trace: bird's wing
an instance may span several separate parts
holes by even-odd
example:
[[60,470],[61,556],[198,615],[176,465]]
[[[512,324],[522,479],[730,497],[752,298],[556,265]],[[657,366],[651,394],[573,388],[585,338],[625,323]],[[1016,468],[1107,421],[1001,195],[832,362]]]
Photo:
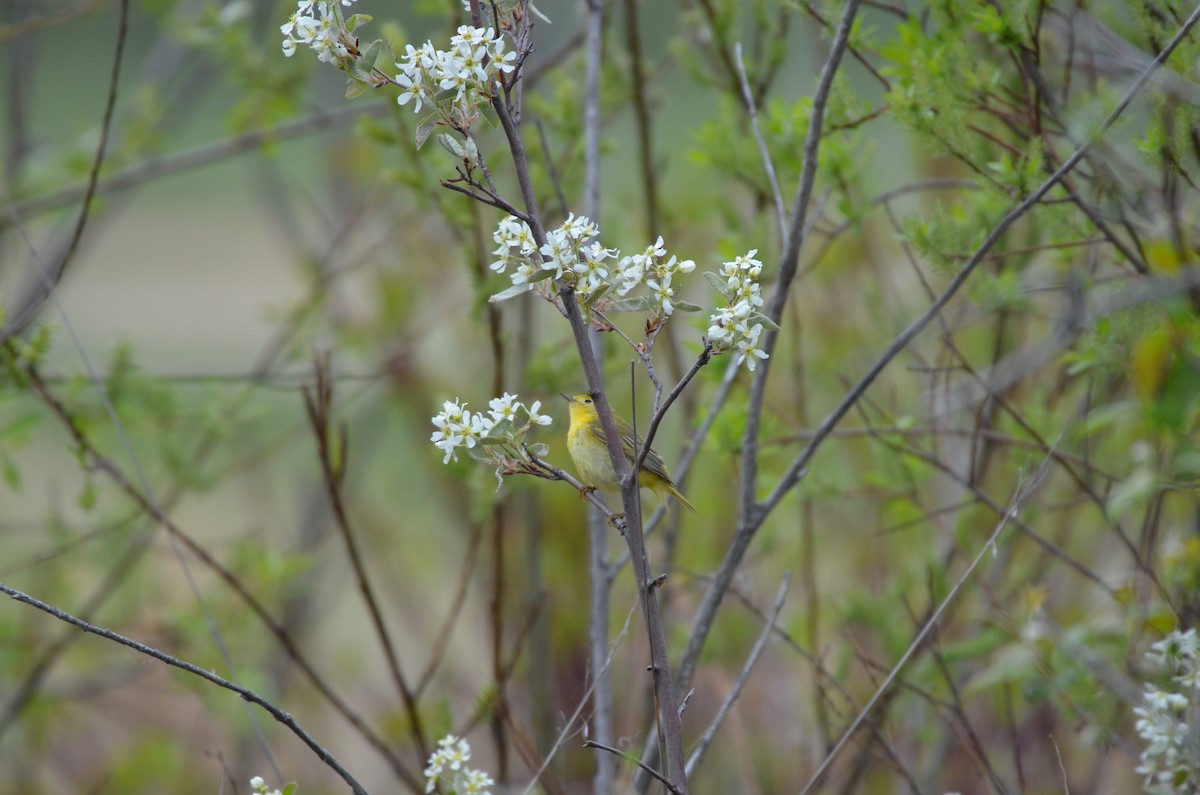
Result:
[[[651,447],[644,460],[643,469],[667,482],[671,482],[671,478],[666,469],[665,464],[657,452]],[[626,424],[618,420],[618,430],[622,440],[625,455],[628,462],[632,464],[633,460],[632,452],[635,442],[640,452],[642,444],[641,436],[635,436],[630,430]],[[603,444],[607,445],[607,441],[604,435],[603,428],[597,424],[589,429],[593,436]]]

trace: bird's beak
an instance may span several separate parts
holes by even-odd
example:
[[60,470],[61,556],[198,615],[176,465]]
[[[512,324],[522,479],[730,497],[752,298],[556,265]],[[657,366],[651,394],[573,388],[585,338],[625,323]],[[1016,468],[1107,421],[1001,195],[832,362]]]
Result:
[[569,402],[575,402],[573,397],[570,396],[560,392],[559,393],[563,398]]

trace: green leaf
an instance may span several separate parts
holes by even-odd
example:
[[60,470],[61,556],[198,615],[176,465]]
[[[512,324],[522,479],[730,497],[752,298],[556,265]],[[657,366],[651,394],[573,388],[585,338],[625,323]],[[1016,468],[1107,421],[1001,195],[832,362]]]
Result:
[[1188,356],[1176,356],[1174,361],[1167,367],[1155,402],[1152,406],[1152,414],[1159,423],[1179,433],[1184,433],[1191,423],[1196,411],[1197,395],[1200,395],[1200,367]]
[[612,285],[606,284],[602,284],[595,292],[588,296],[584,304],[585,307],[591,307],[601,298],[607,294],[612,290]]
[[[360,14],[355,14],[345,20],[346,27],[347,31],[352,33],[360,24],[365,24],[373,19],[370,15]],[[372,46],[382,42],[378,40],[370,45]],[[370,65],[374,65],[374,59],[369,61]]]
[[499,127],[499,119],[494,107],[491,103],[483,103],[478,106],[479,116],[487,123],[490,129],[495,129]]
[[779,325],[762,313],[754,312],[750,315],[749,319],[751,323],[761,323],[768,329],[778,332],[781,330]]
[[1171,465],[1171,472],[1173,476],[1178,477],[1196,478],[1200,476],[1200,451],[1194,450],[1184,450],[1177,453]]
[[348,82],[345,94],[346,99],[351,99],[362,95],[370,87],[369,84],[353,76]]
[[[356,64],[361,68],[364,73],[369,74],[374,67],[378,59],[384,43],[382,39],[377,39],[368,45],[361,58]],[[354,15],[360,17],[364,15]]]
[[430,114],[423,119],[418,125],[415,138],[416,142],[416,148],[420,150],[438,125],[439,117],[437,114]]
[[547,445],[541,442],[537,442],[527,446],[531,454],[540,458],[545,457],[548,453],[549,449]]
[[41,422],[41,414],[31,411],[17,416],[7,423],[0,427],[0,438],[12,440],[19,442],[25,441],[34,428]]
[[78,501],[79,507],[85,511],[90,511],[95,507],[98,497],[98,490],[94,482],[89,478],[85,484],[83,489],[79,496]]
[[672,304],[675,309],[687,312],[696,312],[701,311],[702,307],[685,301],[677,300],[673,300]]
[[726,293],[727,287],[727,282],[718,275],[714,273],[705,271],[703,275],[713,289],[724,297],[727,297]]
[[1109,516],[1115,520],[1121,518],[1128,509],[1149,499],[1159,488],[1158,478],[1153,470],[1148,467],[1139,467],[1133,471],[1127,479],[1114,486],[1109,495],[1106,508]]
[[628,299],[620,299],[613,302],[608,306],[608,311],[617,312],[640,312],[647,311],[658,304],[653,298],[647,296]]
[[465,150],[459,141],[453,136],[447,133],[439,133],[436,137],[439,144],[451,154],[459,159],[465,159]]
[[1038,654],[1036,650],[1023,644],[1012,644],[996,654],[991,664],[969,680],[964,689],[964,693],[974,693],[1007,683],[1020,683],[1038,674]]
[[21,486],[21,478],[20,471],[15,462],[11,457],[6,454],[3,457],[2,466],[3,478],[11,490],[15,491],[19,491]]
[[488,302],[497,303],[510,299],[529,291],[532,288],[530,284],[526,283],[524,284],[516,284],[490,297]]

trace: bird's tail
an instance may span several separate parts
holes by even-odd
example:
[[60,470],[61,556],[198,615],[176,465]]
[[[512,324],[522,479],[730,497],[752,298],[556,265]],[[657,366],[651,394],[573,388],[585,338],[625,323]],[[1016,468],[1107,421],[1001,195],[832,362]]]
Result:
[[[698,514],[697,510],[694,507],[673,484],[666,484],[665,490],[676,500],[693,514]],[[664,505],[668,504],[664,499]]]

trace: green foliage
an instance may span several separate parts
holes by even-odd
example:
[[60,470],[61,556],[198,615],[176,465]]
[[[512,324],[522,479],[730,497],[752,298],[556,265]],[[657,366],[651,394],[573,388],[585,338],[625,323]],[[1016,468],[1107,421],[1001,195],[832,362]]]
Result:
[[170,789],[177,785],[177,773],[182,757],[180,745],[168,734],[144,737],[125,753],[113,760],[108,779],[115,786],[126,792],[144,791],[149,788]]

